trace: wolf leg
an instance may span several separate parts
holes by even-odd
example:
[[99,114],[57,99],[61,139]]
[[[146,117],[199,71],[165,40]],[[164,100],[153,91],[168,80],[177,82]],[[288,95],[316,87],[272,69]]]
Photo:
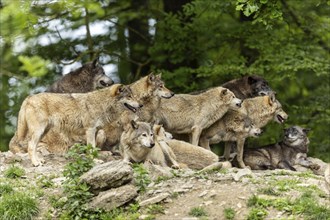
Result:
[[208,138],[204,137],[201,137],[199,141],[199,146],[200,146],[208,150],[211,150],[209,145],[209,141],[210,142]]
[[89,127],[86,131],[86,140],[87,144],[91,144],[93,146],[91,147],[96,147],[96,128],[94,127],[90,128]]
[[291,165],[288,161],[280,161],[277,166],[277,167],[281,169],[285,169],[295,171],[297,170],[293,167]]
[[30,141],[28,143],[28,153],[30,158],[33,165],[34,166],[38,166],[42,165],[43,162],[44,164],[44,160],[43,158],[39,158],[37,154],[37,148],[38,144],[43,136],[46,129],[46,127],[42,128],[41,128],[34,130],[36,131],[32,133]]
[[172,150],[165,141],[160,141],[159,143],[166,159],[167,160],[169,161],[172,168],[176,169],[180,168],[180,166],[176,160],[176,157],[173,151]]
[[201,128],[197,126],[193,126],[191,134],[191,140],[190,140],[192,145],[198,146],[199,140],[202,130]]
[[225,142],[224,157],[228,162],[230,160],[230,156],[232,145],[235,143],[231,142]]
[[237,142],[237,160],[240,168],[244,168],[246,167],[243,160],[243,155],[244,147],[245,139],[238,139]]

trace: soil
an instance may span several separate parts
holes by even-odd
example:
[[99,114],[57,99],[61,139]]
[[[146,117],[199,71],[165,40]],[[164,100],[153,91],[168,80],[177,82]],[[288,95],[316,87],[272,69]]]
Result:
[[[246,219],[251,209],[248,205],[248,200],[254,195],[266,198],[286,198],[292,200],[299,197],[304,191],[304,189],[314,189],[316,197],[315,203],[325,206],[330,210],[330,188],[323,176],[318,176],[311,173],[286,171],[281,170],[267,171],[253,171],[246,169],[229,168],[212,171],[213,172],[202,173],[190,170],[171,170],[172,177],[163,178],[160,182],[159,176],[160,172],[148,186],[146,192],[140,194],[137,200],[142,201],[167,193],[169,195],[159,203],[164,209],[161,213],[152,213],[156,220],[192,220],[199,219],[220,220],[225,218],[224,210],[230,208],[234,210],[235,214],[235,219]],[[45,213],[51,212],[56,220],[56,210],[50,206],[48,199],[49,195],[61,193],[61,184],[64,179],[62,173],[64,167],[67,161],[64,156],[49,154],[45,156],[47,163],[40,167],[32,167],[27,154],[12,155],[10,152],[0,153],[0,180],[4,179],[4,171],[10,167],[14,163],[24,168],[26,174],[23,178],[32,184],[36,184],[37,180],[41,176],[46,176],[51,177],[56,186],[45,190],[44,194],[40,199],[41,212],[36,219],[45,219]],[[266,219],[304,219],[304,215],[296,215],[292,216],[287,212],[268,207],[267,210],[268,214]],[[207,216],[201,217],[195,217],[190,214],[191,209],[199,207],[205,211]],[[149,215],[147,205],[140,207],[140,219],[146,219]],[[281,195],[271,196],[263,194],[262,189],[272,188]],[[289,185],[294,182],[296,185]]]

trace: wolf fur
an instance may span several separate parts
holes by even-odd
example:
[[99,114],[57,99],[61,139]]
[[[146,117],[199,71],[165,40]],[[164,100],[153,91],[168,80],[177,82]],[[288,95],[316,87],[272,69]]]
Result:
[[309,129],[306,129],[299,126],[293,126],[284,130],[284,135],[283,140],[277,143],[255,148],[247,149],[244,152],[243,160],[247,166],[254,170],[277,169],[286,169],[296,171],[293,165],[299,165],[313,169],[319,169],[318,165],[313,163],[307,159],[309,140],[307,136]]
[[93,91],[97,89],[107,87],[115,83],[110,78],[105,75],[104,69],[100,65],[97,58],[92,62],[86,63],[81,67],[63,76],[47,88],[46,92],[55,93],[84,93]]
[[137,113],[141,121],[149,122],[153,122],[155,120],[154,116],[154,112],[158,109],[160,105],[161,99],[168,99],[175,95],[174,93],[165,87],[164,83],[161,79],[161,74],[155,75],[152,73],[129,85],[133,92],[139,101],[144,107]]
[[159,106],[161,98],[170,98],[175,94],[164,86],[164,83],[161,79],[161,74],[155,75],[152,73],[129,85],[135,97],[143,107],[138,111],[136,115],[128,114],[125,115],[115,122],[106,124],[103,129],[105,133],[106,137],[106,141],[102,144],[101,149],[111,149],[119,143],[121,134],[124,130],[124,125],[135,119],[137,114],[139,121],[150,122],[154,121],[153,117],[153,113]]
[[129,87],[118,84],[118,85],[87,93],[58,94],[50,93],[41,93],[27,97],[24,101],[19,112],[17,130],[17,142],[28,140],[28,152],[33,165],[37,166],[42,164],[42,159],[37,157],[36,150],[39,142],[48,131],[53,130],[57,131],[61,130],[67,137],[71,134],[82,136],[86,135],[86,143],[95,147],[96,143],[96,135],[99,129],[105,122],[109,122],[115,119],[123,110],[127,109],[136,112],[140,105],[133,97]]
[[190,142],[194,145],[198,145],[200,135],[203,129],[207,128],[219,119],[230,109],[234,109],[239,108],[241,104],[241,100],[236,98],[234,94],[228,89],[221,87],[217,87],[197,95],[183,94],[176,95],[170,99],[162,99],[159,109],[154,112],[157,124],[161,124],[164,126],[165,130],[171,133],[181,134],[181,133],[190,135]]
[[[270,96],[260,96],[243,100],[242,106],[243,107],[236,111],[230,111],[222,118],[216,122],[210,127],[203,132],[201,137],[202,141],[201,146],[208,148],[211,140],[212,145],[221,141],[226,141],[224,156],[228,161],[230,153],[231,147],[231,143],[227,141],[234,141],[237,143],[237,159],[241,168],[245,167],[243,160],[243,152],[245,140],[247,136],[250,136],[250,134],[245,132],[237,133],[236,132],[245,125],[247,121],[251,120],[251,124],[253,124],[255,129],[261,128],[265,126],[269,121],[274,120],[279,123],[283,123],[287,119],[288,115],[283,111],[282,106],[278,100],[277,101],[274,94]],[[231,129],[230,133],[226,132]],[[244,118],[248,117],[249,119]]]
[[210,165],[219,161],[219,157],[214,153],[211,151],[205,149],[180,140],[171,139],[166,141],[166,144],[171,148],[174,153],[176,157],[176,161],[180,164],[185,164],[188,168],[193,169],[200,170]]
[[235,95],[236,97],[240,99],[253,98],[253,97],[269,95],[274,92],[273,91],[266,80],[263,78],[259,76],[255,75],[251,75],[249,76],[245,76],[241,78],[232,80],[222,84],[222,87],[230,89]]

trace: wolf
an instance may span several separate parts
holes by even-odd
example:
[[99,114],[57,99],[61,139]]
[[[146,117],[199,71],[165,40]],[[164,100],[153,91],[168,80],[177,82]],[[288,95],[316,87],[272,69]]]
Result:
[[114,83],[112,79],[105,75],[104,69],[102,67],[99,63],[98,59],[96,59],[92,62],[86,63],[81,67],[65,75],[51,85],[46,89],[46,92],[53,93],[84,93],[93,91],[100,88],[108,87]]
[[171,133],[182,134],[190,134],[190,143],[194,145],[198,145],[200,135],[203,129],[207,128],[223,116],[229,109],[234,108],[232,109],[240,108],[242,100],[236,98],[234,94],[228,89],[221,87],[216,87],[197,95],[183,94],[176,95],[170,99],[162,99],[159,108],[154,113],[156,120],[156,124],[161,124],[164,126],[165,130]]
[[241,78],[237,79],[234,79],[225,83],[221,85],[222,87],[230,89],[235,95],[237,98],[242,99],[251,98],[259,96],[271,95],[274,92],[267,81],[263,78],[259,76],[255,75],[251,75],[249,76],[245,76]]
[[308,160],[307,161],[308,146],[310,142],[307,135],[310,129],[299,127],[301,126],[293,126],[284,130],[284,135],[283,140],[277,143],[255,148],[245,149],[243,159],[246,165],[255,170],[278,169],[284,169],[296,171],[297,170],[293,166],[298,164],[312,169],[319,169],[319,165],[315,164]]
[[134,99],[132,92],[129,87],[117,83],[116,85],[87,93],[73,93],[67,94],[41,93],[27,97],[23,102],[18,116],[17,135],[18,142],[28,140],[28,152],[33,165],[38,166],[43,163],[42,159],[37,156],[36,151],[38,145],[43,136],[52,130],[60,131],[68,136],[71,134],[79,136],[85,136],[87,144],[91,144],[94,148],[96,145],[97,133],[104,124],[117,118],[120,113],[126,109],[135,112],[140,108],[140,104]]
[[161,74],[155,75],[151,72],[149,75],[142,78],[129,85],[135,97],[143,107],[134,115],[125,113],[126,114],[115,120],[118,122],[107,123],[103,128],[105,135],[106,140],[100,147],[103,149],[112,150],[113,147],[119,144],[121,135],[124,130],[124,125],[129,124],[131,120],[135,120],[138,116],[139,121],[150,122],[154,122],[154,116],[153,112],[156,111],[160,103],[160,99],[168,99],[172,97],[174,93],[165,87],[164,83],[161,79]]
[[[210,141],[214,144],[223,141],[227,141],[225,145],[224,157],[228,160],[230,155],[231,145],[229,141],[235,141],[237,144],[237,159],[241,168],[245,167],[242,157],[243,157],[243,150],[246,137],[251,135],[251,134],[244,132],[235,134],[235,130],[238,131],[240,127],[244,126],[247,121],[251,120],[250,125],[253,124],[255,128],[260,129],[266,125],[269,121],[273,120],[279,123],[283,123],[288,117],[287,113],[282,109],[282,105],[280,103],[276,98],[274,94],[269,95],[271,96],[260,96],[243,100],[242,106],[239,110],[233,111],[228,112],[225,116],[216,122],[202,133],[201,139],[203,140],[201,144],[208,149]],[[260,132],[254,132],[256,134],[254,135],[253,134],[254,129],[250,131],[252,131],[252,136],[254,136],[258,136]],[[233,133],[227,133],[227,127],[231,129]],[[248,117],[250,119],[244,119],[244,117]]]
[[141,103],[144,107],[137,113],[141,121],[149,122],[153,122],[155,120],[154,116],[154,112],[158,109],[160,105],[161,99],[170,99],[175,95],[172,91],[165,87],[165,85],[161,78],[161,74],[155,75],[151,72],[149,75],[144,77],[139,80],[135,81],[134,83],[130,84],[130,87],[137,98]]

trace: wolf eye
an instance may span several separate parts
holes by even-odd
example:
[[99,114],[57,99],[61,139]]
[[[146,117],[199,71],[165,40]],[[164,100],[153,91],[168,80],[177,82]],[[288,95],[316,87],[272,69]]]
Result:
[[151,133],[150,136],[153,137],[153,133]]
[[143,133],[142,136],[147,137],[147,134],[145,133]]

